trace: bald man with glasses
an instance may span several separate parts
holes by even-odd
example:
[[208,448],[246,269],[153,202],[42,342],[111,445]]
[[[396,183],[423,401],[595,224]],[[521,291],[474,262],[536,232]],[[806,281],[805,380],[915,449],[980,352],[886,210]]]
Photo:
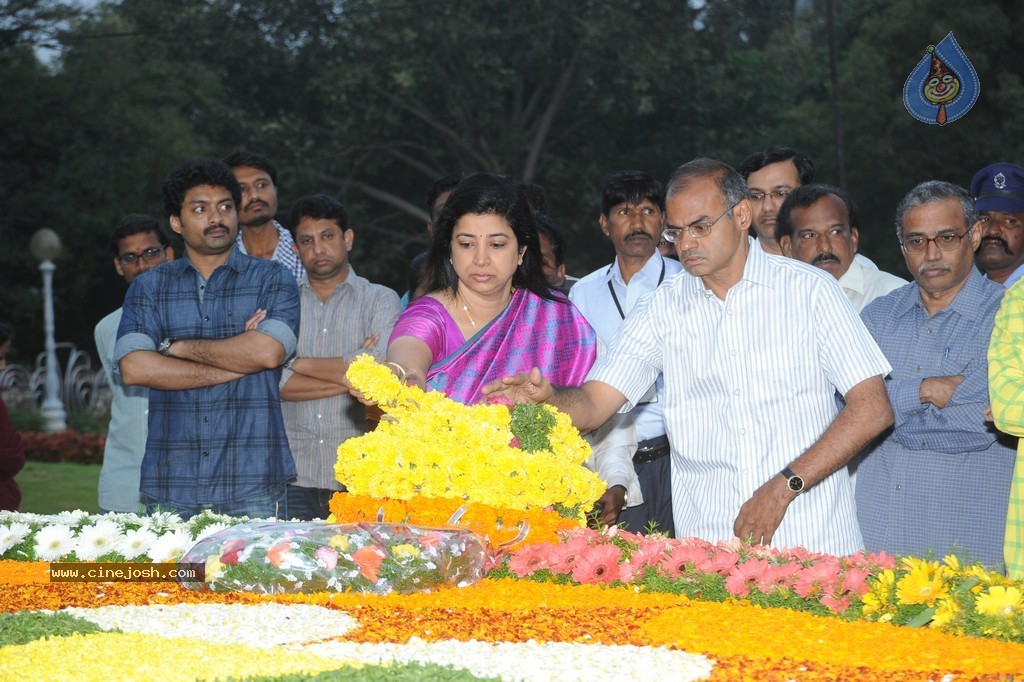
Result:
[[[664,375],[664,421],[670,446],[673,511],[677,537],[697,537],[714,542],[740,538],[760,545],[799,546],[840,556],[863,548],[846,463],[893,422],[882,379],[891,369],[834,278],[820,269],[757,249],[748,234],[753,209],[744,180],[733,168],[712,159],[696,159],[678,168],[667,184],[664,237],[673,241],[684,270],[644,297],[624,320],[606,355],[599,357],[582,388],[554,391],[538,370],[492,383],[484,393],[503,394],[514,402],[547,401],[566,411],[581,430],[592,430],[618,411],[633,409],[659,373]],[[847,402],[841,410],[835,402],[837,391]]]

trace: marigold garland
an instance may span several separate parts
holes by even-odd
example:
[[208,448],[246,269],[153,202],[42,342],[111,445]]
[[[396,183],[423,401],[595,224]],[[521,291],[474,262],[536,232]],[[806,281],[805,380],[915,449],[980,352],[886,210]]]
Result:
[[605,486],[597,475],[583,466],[591,450],[567,417],[548,405],[541,408],[554,419],[554,425],[547,434],[549,449],[529,451],[514,447],[509,407],[499,404],[463,405],[448,398],[441,393],[403,384],[391,370],[364,353],[351,363],[346,375],[354,387],[381,407],[385,414],[376,430],[345,442],[339,447],[336,476],[351,493],[379,498],[410,499],[414,497],[451,498],[485,504],[500,508],[526,510],[558,505],[581,513],[603,494]]
[[446,525],[456,511],[463,506],[466,510],[459,523],[489,540],[493,547],[511,541],[520,535],[519,523],[528,524],[528,533],[524,539],[529,542],[557,541],[559,531],[578,528],[579,524],[552,511],[543,509],[524,510],[493,507],[477,503],[466,503],[448,498],[434,498],[415,496],[407,500],[388,498],[379,498],[349,493],[336,493],[330,502],[331,522],[345,523],[376,520],[379,511],[383,510],[385,522],[410,523],[421,526],[434,527]]

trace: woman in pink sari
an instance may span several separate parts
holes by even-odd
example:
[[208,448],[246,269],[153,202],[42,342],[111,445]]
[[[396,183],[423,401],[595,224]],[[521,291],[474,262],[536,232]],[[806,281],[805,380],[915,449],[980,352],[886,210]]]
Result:
[[428,294],[414,301],[400,317],[390,337],[387,360],[400,368],[408,381],[440,392],[469,405],[481,399],[480,389],[490,381],[537,367],[557,386],[581,386],[596,356],[596,336],[587,321],[564,296],[549,289],[544,275],[538,235],[526,197],[518,183],[501,176],[482,173],[468,177],[452,191],[436,224],[427,264],[429,281]]

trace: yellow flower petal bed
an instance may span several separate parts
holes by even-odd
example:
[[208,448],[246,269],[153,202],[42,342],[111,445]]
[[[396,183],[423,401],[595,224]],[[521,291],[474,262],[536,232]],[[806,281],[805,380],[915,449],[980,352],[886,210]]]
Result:
[[265,650],[248,646],[208,643],[193,639],[178,639],[136,634],[99,633],[39,640],[23,645],[0,648],[0,679],[24,682],[62,680],[74,680],[78,682],[106,682],[117,679],[158,680],[191,679],[216,679],[279,675],[291,673],[314,673],[346,667],[346,663],[299,651],[291,651],[280,648]]
[[524,541],[529,543],[542,542],[559,542],[558,531],[581,527],[578,522],[564,517],[551,510],[539,509],[524,510],[492,507],[484,504],[469,503],[449,498],[432,498],[417,496],[407,500],[388,498],[383,499],[349,493],[336,493],[330,503],[332,519],[344,519],[348,522],[375,521],[379,511],[383,510],[385,522],[406,523],[429,527],[443,527],[461,506],[467,509],[458,524],[488,539],[493,547],[518,538],[520,522],[525,522],[529,529]]
[[756,650],[769,659],[787,658],[822,663],[842,663],[848,666],[882,671],[957,672],[969,675],[1024,675],[1024,645],[949,635],[925,628],[909,628],[869,622],[844,622],[800,612],[724,603],[692,602],[686,606],[663,610],[642,624],[640,638],[650,645],[670,645],[715,656],[752,656]]

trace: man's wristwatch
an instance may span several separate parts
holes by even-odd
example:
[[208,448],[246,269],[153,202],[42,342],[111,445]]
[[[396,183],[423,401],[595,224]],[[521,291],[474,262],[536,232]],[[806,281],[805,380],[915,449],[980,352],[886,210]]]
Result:
[[170,348],[177,339],[172,337],[165,338],[158,346],[156,351],[165,356],[171,357]]
[[786,478],[789,489],[793,492],[798,494],[804,490],[805,484],[803,478],[796,474],[787,466],[781,471],[781,475]]

